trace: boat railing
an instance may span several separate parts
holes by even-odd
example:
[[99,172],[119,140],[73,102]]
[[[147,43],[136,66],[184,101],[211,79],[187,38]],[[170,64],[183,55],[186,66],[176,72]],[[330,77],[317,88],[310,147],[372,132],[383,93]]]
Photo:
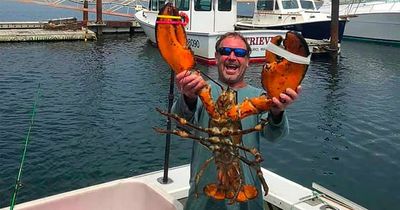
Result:
[[345,15],[345,16],[349,16],[354,15],[358,13],[363,12],[369,13],[382,10],[382,5],[386,5],[385,10],[387,12],[391,12],[400,7],[396,7],[400,2],[400,0],[395,0],[375,1],[355,0],[351,0],[351,2],[346,2],[348,3],[346,7],[342,10]]

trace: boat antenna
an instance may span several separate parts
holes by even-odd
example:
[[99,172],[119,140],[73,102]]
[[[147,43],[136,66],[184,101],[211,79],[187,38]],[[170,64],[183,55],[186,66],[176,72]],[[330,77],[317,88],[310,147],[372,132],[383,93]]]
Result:
[[[164,161],[164,170],[163,177],[161,177],[157,179],[160,183],[165,184],[171,183],[173,181],[172,180],[168,178],[169,160],[170,147],[171,135],[170,133],[167,133],[166,136],[165,154]],[[171,68],[170,79],[170,85],[168,97],[168,113],[171,113],[174,97],[174,86],[175,74],[173,70]],[[171,130],[171,119],[169,118],[167,118],[167,130]]]
[[36,114],[36,109],[40,93],[40,83],[39,83],[37,88],[36,95],[33,106],[32,110],[30,123],[27,135],[25,139],[25,143],[24,147],[20,164],[19,170],[16,181],[14,189],[14,192],[11,199],[10,206],[10,210],[13,210],[16,200],[18,191],[22,185],[21,182],[22,171],[24,162],[26,155],[28,143],[29,143],[30,135],[34,122],[35,112]]

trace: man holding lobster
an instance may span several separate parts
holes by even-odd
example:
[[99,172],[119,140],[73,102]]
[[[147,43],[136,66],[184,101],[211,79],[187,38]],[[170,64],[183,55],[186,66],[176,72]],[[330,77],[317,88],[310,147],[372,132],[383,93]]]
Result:
[[[217,62],[218,72],[218,86],[213,82],[208,83],[198,74],[185,71],[181,72],[176,75],[176,82],[181,95],[175,103],[172,112],[203,128],[209,127],[210,117],[198,97],[199,91],[208,84],[211,85],[212,97],[217,98],[221,92],[221,87],[235,89],[237,102],[242,102],[246,98],[257,97],[265,93],[265,91],[247,84],[244,78],[245,73],[248,66],[251,49],[245,38],[240,34],[236,32],[228,32],[219,38],[216,44],[216,50],[215,55]],[[201,192],[206,185],[215,181],[217,175],[215,163],[209,161],[212,156],[212,152],[197,141],[194,141],[192,152],[190,187],[189,196],[185,208],[190,210],[221,209],[229,209],[254,210],[263,209],[263,201],[261,187],[262,184],[258,178],[258,172],[246,164],[241,164],[241,173],[247,185],[255,186],[258,192],[256,197],[242,202],[229,202],[224,199],[221,200],[206,196]],[[258,123],[268,121],[259,132],[253,132],[240,136],[242,146],[249,148],[256,148],[258,152],[260,148],[260,140],[264,138],[270,141],[275,141],[287,135],[289,131],[288,121],[285,112],[286,108],[298,99],[301,88],[299,85],[295,90],[288,88],[277,97],[272,97],[272,106],[268,112],[262,112],[258,114],[248,116],[240,121],[240,130],[254,128]],[[195,130],[195,134],[207,138],[207,134]],[[253,159],[246,152],[240,151],[241,155],[249,159]],[[203,164],[208,161],[207,167]],[[200,193],[196,192],[198,187]]]

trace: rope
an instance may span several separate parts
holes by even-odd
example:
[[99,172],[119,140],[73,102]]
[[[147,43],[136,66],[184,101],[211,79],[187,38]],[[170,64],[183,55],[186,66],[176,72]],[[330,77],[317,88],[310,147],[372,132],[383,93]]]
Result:
[[27,135],[25,139],[25,143],[24,147],[20,164],[19,170],[14,188],[14,192],[11,201],[10,206],[10,210],[13,210],[15,204],[18,191],[21,186],[21,182],[22,170],[25,159],[31,131],[34,123],[34,119],[36,111],[36,108],[40,93],[40,84],[39,82],[37,89],[36,97],[33,106],[31,116],[30,124]]
[[163,18],[178,19],[180,20],[181,18],[181,16],[177,16],[163,15],[159,15],[156,17]]
[[[158,24],[168,24],[183,25],[184,27],[188,24],[189,20],[188,14],[181,12],[179,16],[163,15],[159,15],[156,17],[159,19],[155,22]],[[162,20],[158,18],[170,19],[174,19],[172,20]],[[183,23],[182,21],[183,19]],[[177,20],[179,21],[176,21]]]

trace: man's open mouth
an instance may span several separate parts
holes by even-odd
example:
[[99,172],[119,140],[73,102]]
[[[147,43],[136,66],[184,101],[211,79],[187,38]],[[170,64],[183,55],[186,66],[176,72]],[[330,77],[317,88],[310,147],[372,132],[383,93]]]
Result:
[[225,67],[228,72],[229,70],[228,74],[230,71],[234,72],[239,69],[240,65],[236,64],[226,64]]

